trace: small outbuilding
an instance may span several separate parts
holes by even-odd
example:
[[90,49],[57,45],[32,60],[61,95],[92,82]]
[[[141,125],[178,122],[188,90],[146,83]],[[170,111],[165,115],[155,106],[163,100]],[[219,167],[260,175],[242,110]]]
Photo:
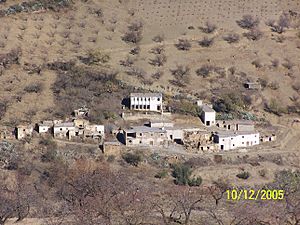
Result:
[[207,105],[204,105],[202,106],[201,119],[205,126],[209,127],[215,125],[216,123],[216,114],[215,110],[211,107]]

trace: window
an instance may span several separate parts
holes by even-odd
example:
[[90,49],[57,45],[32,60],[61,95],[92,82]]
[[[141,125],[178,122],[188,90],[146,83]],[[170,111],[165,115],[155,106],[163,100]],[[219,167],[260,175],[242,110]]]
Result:
[[150,98],[148,98],[148,101],[150,101]]
[[161,133],[161,136],[163,136],[163,133]]
[[157,98],[157,101],[160,101],[160,98]]
[[144,105],[143,108],[146,109],[146,105]]
[[62,128],[59,129],[62,131]]
[[241,143],[244,144],[244,142]]
[[138,105],[136,105],[136,109],[138,109]]
[[147,109],[150,109],[150,105],[147,105]]
[[139,143],[142,144],[142,141],[140,139]]
[[233,148],[235,145],[236,144],[233,144]]
[[141,133],[138,135],[142,136],[142,133]]

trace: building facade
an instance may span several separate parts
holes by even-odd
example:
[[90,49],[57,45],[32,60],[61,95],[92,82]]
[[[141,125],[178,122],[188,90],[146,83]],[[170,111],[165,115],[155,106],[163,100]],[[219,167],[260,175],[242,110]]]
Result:
[[37,129],[38,127],[38,133],[46,133],[50,131],[54,124],[54,122],[52,121],[42,121],[42,122],[38,124]]
[[242,147],[248,147],[252,146],[257,145],[260,143],[260,136],[258,132],[231,132],[225,131],[227,132],[219,132],[214,135],[214,142],[218,144],[221,151],[225,151]]
[[254,131],[255,129],[255,124],[253,121],[247,120],[224,120],[222,121],[216,121],[216,126],[220,128],[225,130],[238,131]]
[[147,111],[151,111],[162,112],[163,108],[163,106],[162,93],[131,93],[130,96],[130,109],[132,110]]
[[31,137],[33,133],[34,127],[31,125],[21,125],[17,127],[16,130],[16,137],[18,140],[22,139],[26,137]]
[[55,124],[53,129],[53,133],[55,138],[68,138],[69,140],[73,137],[75,136],[76,128],[75,129],[75,124],[72,122],[67,122],[63,123]]
[[202,106],[201,119],[205,126],[209,127],[215,125],[216,123],[216,112],[212,109],[213,108],[207,105],[204,105]]
[[129,129],[124,130],[124,134],[125,144],[128,146],[139,146],[137,145],[144,146],[162,146],[168,142],[168,139],[166,130],[159,128],[154,128],[143,126],[137,126]]

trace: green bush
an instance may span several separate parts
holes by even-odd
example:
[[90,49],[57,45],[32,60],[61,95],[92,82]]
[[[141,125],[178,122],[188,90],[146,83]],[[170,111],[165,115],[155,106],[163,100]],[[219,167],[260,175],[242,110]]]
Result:
[[127,153],[123,155],[122,158],[129,164],[133,166],[136,166],[137,168],[138,164],[142,161],[142,158],[140,154],[136,153]]
[[237,177],[241,179],[245,179],[245,180],[249,178],[250,177],[250,173],[245,171],[243,172],[242,172],[236,175]]
[[176,164],[171,166],[173,167],[172,175],[175,179],[175,184],[180,185],[199,186],[202,182],[202,178],[200,177],[195,177],[191,178],[192,171],[191,170],[189,166],[181,164]]
[[246,97],[242,95],[238,92],[230,92],[222,95],[214,101],[213,106],[213,107],[217,112],[221,112],[228,113],[241,111],[239,110],[247,107],[248,105],[249,107],[249,101]]
[[161,179],[167,177],[168,173],[166,170],[161,170],[163,171],[159,171],[155,176],[155,178],[157,178]]
[[191,186],[200,186],[202,182],[202,178],[200,177],[197,177],[190,179],[188,185]]

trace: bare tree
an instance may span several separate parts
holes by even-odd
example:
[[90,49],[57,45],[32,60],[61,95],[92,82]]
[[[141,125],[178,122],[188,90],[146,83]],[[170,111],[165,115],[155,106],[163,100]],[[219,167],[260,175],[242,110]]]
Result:
[[178,83],[179,84],[185,84],[189,83],[190,79],[189,80],[190,72],[190,68],[188,66],[182,65],[177,65],[176,69],[172,70],[171,71],[172,74]]
[[159,54],[155,55],[154,59],[150,59],[150,60],[149,64],[154,66],[158,66],[158,67],[162,66],[166,63],[167,59],[166,55],[162,54]]
[[128,43],[132,43],[136,44],[140,42],[142,40],[142,36],[143,24],[141,21],[137,21],[132,23],[128,26],[128,31],[123,35],[122,40]]
[[155,209],[161,216],[162,221],[164,225],[179,224],[189,225],[191,221],[192,214],[196,211],[202,211],[201,204],[203,200],[203,194],[199,188],[190,188],[183,186],[178,186],[173,190],[168,191],[161,196],[159,200],[155,201]]

